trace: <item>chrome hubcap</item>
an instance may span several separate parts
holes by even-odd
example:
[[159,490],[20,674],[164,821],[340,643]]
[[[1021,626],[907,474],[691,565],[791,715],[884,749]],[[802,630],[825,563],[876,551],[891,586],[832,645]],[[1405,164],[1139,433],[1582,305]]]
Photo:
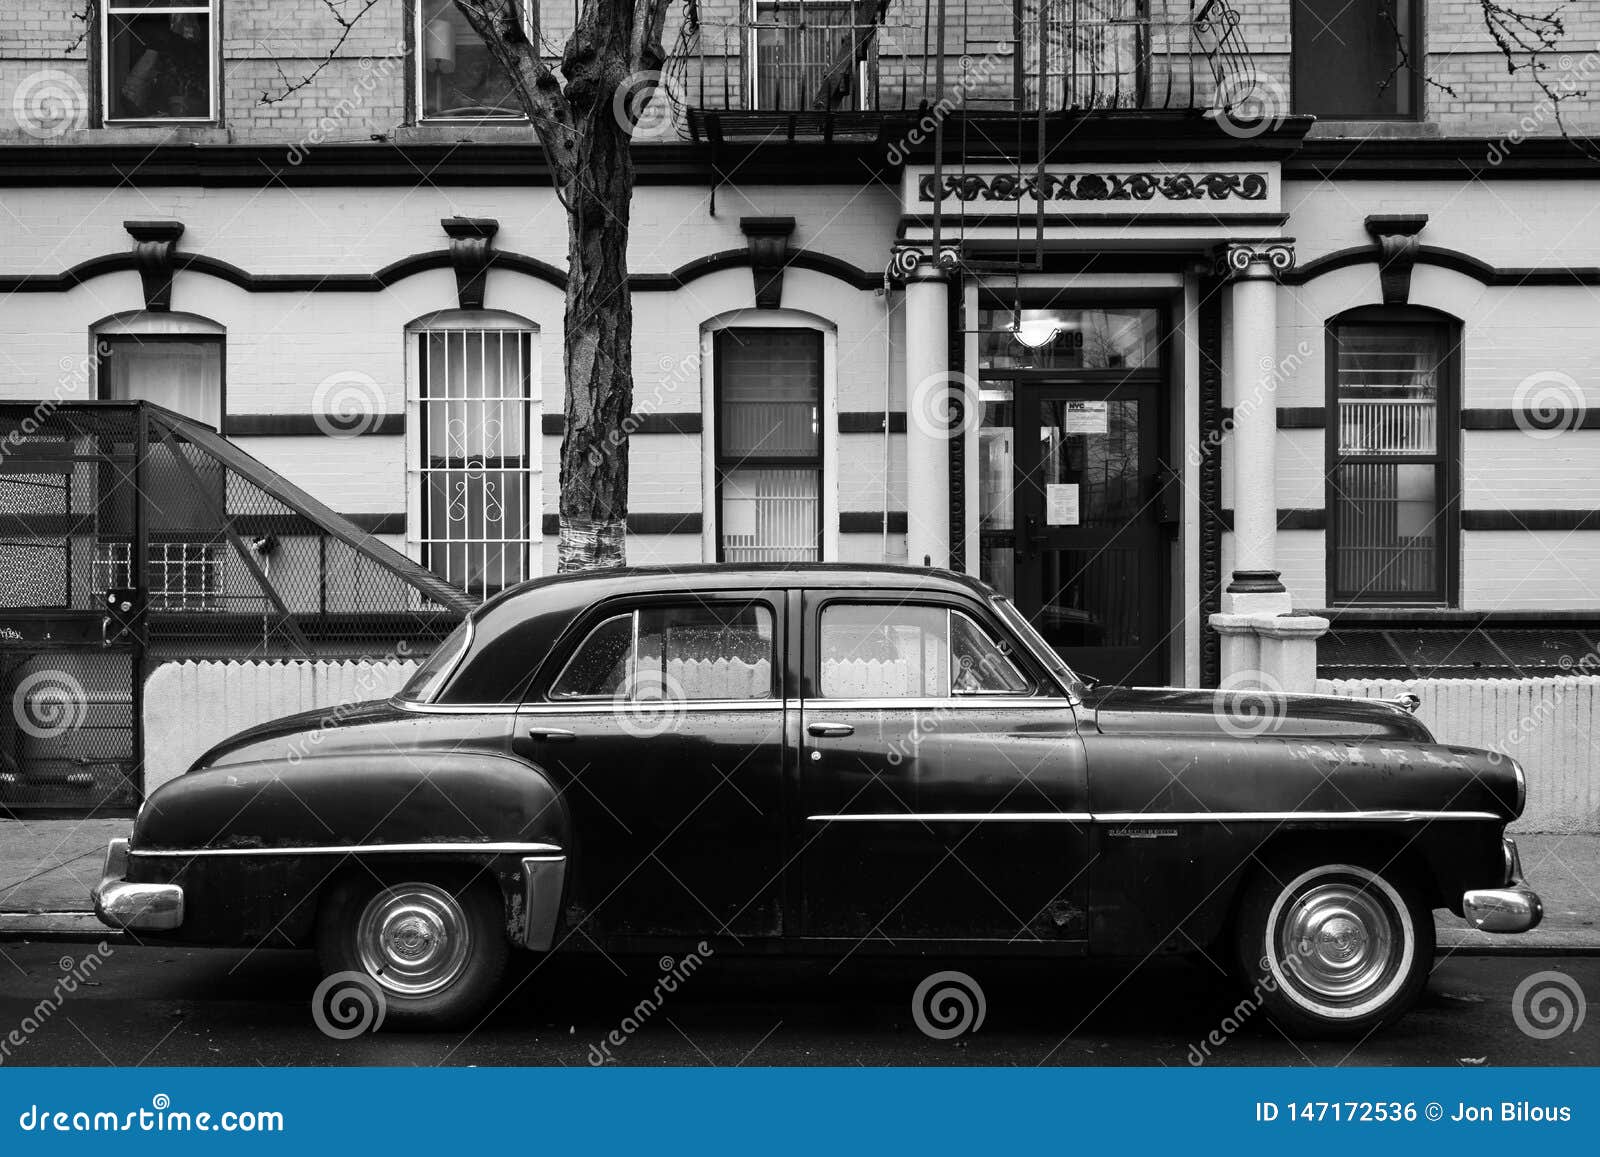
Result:
[[1296,897],[1287,907],[1280,922],[1277,948],[1286,976],[1307,995],[1321,1003],[1339,1006],[1358,1002],[1392,977],[1402,933],[1386,898],[1355,883],[1331,882],[1313,886]]
[[445,988],[457,978],[465,966],[471,945],[469,928],[461,905],[447,892],[429,883],[407,883],[383,890],[368,903],[357,925],[357,948],[363,968],[387,991],[406,996],[424,996]]

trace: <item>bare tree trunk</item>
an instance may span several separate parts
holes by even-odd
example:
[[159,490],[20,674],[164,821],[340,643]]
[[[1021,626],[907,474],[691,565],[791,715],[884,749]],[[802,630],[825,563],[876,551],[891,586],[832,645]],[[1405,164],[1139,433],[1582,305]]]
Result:
[[[579,177],[568,190],[569,253],[565,311],[565,429],[560,458],[560,534],[558,569],[563,572],[624,565],[629,466],[627,419],[632,410],[632,313],[627,264],[630,206],[635,176],[628,144],[632,129],[617,122],[608,97],[601,108],[580,116]],[[584,94],[568,92],[577,115]]]

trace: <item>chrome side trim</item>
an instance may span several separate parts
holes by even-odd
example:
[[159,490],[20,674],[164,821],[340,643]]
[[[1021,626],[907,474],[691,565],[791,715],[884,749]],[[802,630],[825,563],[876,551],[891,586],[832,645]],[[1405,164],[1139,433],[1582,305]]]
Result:
[[560,853],[562,849],[555,845],[535,842],[479,843],[455,842],[298,846],[247,848],[148,849],[130,849],[130,855],[153,857],[213,857],[319,855],[446,853],[517,854],[527,855]]
[[575,698],[558,702],[525,703],[519,710],[526,715],[606,715],[619,714],[636,715],[642,712],[684,714],[703,712],[756,711],[781,711],[795,702],[777,698],[749,700],[661,700],[620,701],[609,698],[600,700]]
[[1349,810],[1342,811],[1185,812],[1161,813],[1095,813],[1095,822],[1131,824],[1148,823],[1227,822],[1333,822],[1352,821],[1375,822],[1413,822],[1437,820],[1499,820],[1503,818],[1489,812],[1406,810]]
[[941,698],[828,699],[817,697],[804,700],[806,710],[821,712],[856,710],[975,710],[1001,708],[1066,709],[1071,707],[1071,700],[1063,696],[1040,695],[1017,696],[976,694]]
[[560,918],[567,859],[565,855],[523,857],[522,861],[524,918],[521,941],[524,947],[538,951],[547,951],[552,947]]
[[1044,812],[1018,813],[855,813],[807,816],[809,822],[1056,822],[1089,823],[1095,818],[1088,813]]
[[1503,818],[1488,812],[1449,811],[1351,811],[1332,812],[1268,812],[1089,813],[1043,812],[944,813],[856,813],[811,815],[806,818],[811,822],[1061,822],[1127,825],[1185,823],[1310,822],[1415,822],[1437,820],[1497,821]]

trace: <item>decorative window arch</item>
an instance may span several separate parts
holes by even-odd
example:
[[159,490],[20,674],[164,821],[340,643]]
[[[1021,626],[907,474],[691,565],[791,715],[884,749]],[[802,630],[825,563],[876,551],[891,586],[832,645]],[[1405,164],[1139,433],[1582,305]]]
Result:
[[539,541],[537,477],[539,473],[537,414],[540,374],[539,327],[528,319],[504,312],[451,310],[433,314],[408,326],[408,541],[417,558],[436,573],[475,596],[485,598],[532,575],[536,559],[533,543]]
[[1460,521],[1460,398],[1462,325],[1457,318],[1421,307],[1363,307],[1339,314],[1327,322],[1327,420],[1326,425],[1327,595],[1330,605],[1453,605],[1457,599]]

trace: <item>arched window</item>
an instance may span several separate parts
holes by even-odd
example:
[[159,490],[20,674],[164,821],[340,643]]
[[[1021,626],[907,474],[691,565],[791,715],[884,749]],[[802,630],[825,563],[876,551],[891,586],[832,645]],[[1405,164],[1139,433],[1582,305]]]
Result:
[[522,318],[486,311],[453,311],[433,316],[412,327],[415,354],[413,438],[416,486],[410,532],[425,566],[470,593],[483,598],[530,577],[532,517],[539,503],[533,487],[539,441],[532,424],[539,372],[538,329]]
[[187,314],[138,312],[109,319],[94,326],[99,397],[110,400],[146,400],[165,407],[221,431],[224,412],[225,331],[223,327],[205,318]]
[[1328,323],[1327,522],[1328,599],[1331,604],[1400,604],[1451,605],[1456,599],[1459,544],[1459,400],[1461,327],[1453,318],[1425,309],[1387,307],[1352,310]]

